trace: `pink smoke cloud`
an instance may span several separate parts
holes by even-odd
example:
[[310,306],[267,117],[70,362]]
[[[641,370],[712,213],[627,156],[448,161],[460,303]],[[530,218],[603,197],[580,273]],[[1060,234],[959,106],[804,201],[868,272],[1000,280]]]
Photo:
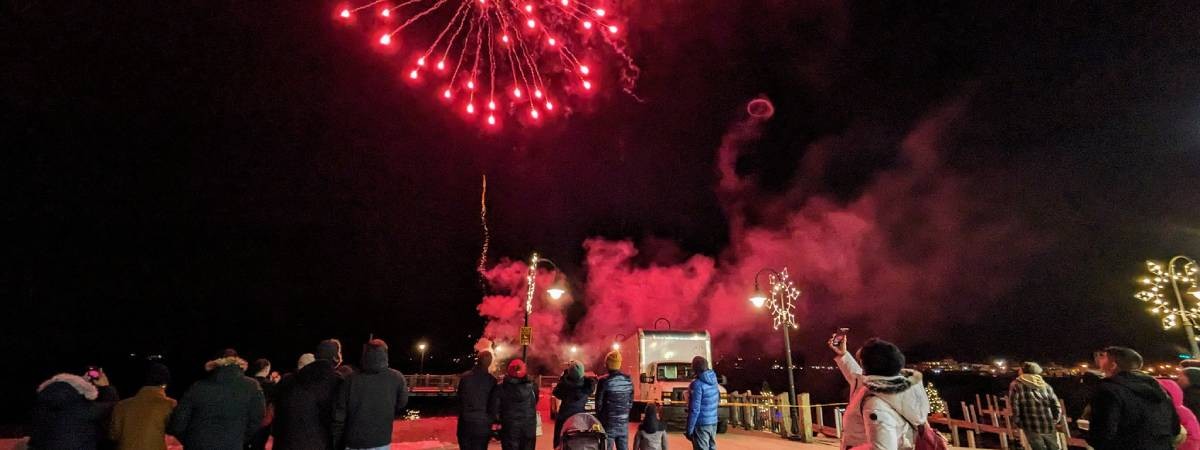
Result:
[[[971,320],[981,307],[1003,295],[1021,273],[1022,263],[1043,244],[1027,237],[1019,221],[993,208],[988,199],[1002,186],[980,185],[945,165],[941,156],[969,102],[959,99],[932,112],[912,128],[898,148],[899,164],[876,174],[857,197],[845,201],[813,192],[832,151],[854,151],[844,144],[854,140],[830,137],[810,146],[798,171],[800,177],[784,195],[759,193],[754,180],[741,177],[733,168],[742,151],[760,137],[764,119],[747,117],[731,126],[717,151],[718,193],[730,223],[730,246],[718,256],[690,255],[671,263],[639,263],[637,246],[630,240],[589,239],[584,242],[586,278],[581,299],[588,313],[569,331],[560,305],[535,308],[535,329],[559,331],[535,334],[534,346],[552,350],[540,363],[555,366],[567,358],[558,347],[569,343],[585,349],[577,356],[595,364],[618,334],[629,335],[665,316],[676,329],[707,329],[713,334],[717,351],[745,350],[746,342],[761,342],[771,334],[770,319],[747,302],[758,269],[788,267],[793,279],[804,292],[795,311],[802,329],[820,330],[855,322],[867,329],[863,331],[910,343],[931,339],[937,328],[952,321]],[[479,312],[490,320],[484,336],[511,340],[516,336],[523,298],[524,288],[524,263],[501,262],[486,275],[493,290],[510,294],[485,297]],[[547,286],[552,280],[547,273],[537,284]]]

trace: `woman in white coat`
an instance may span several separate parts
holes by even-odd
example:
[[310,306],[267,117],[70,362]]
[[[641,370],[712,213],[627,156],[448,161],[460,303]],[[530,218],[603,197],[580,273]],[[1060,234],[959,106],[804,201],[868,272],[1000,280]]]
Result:
[[914,436],[916,427],[926,422],[930,411],[929,401],[919,372],[904,369],[905,361],[904,355],[894,344],[873,337],[861,346],[855,358],[848,353],[845,338],[835,346],[835,340],[831,339],[829,345],[837,355],[835,361],[850,386],[850,398],[843,419],[842,449],[861,450],[910,450],[914,448]]

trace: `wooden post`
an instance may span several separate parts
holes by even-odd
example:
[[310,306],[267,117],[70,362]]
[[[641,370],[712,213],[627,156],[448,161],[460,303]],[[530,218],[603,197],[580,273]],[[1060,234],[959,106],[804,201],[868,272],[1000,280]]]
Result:
[[816,412],[816,419],[817,427],[822,434],[825,427],[824,419],[823,406],[817,405],[819,406],[815,406]]
[[786,438],[791,436],[792,424],[792,418],[790,412],[790,406],[786,393],[777,396],[778,403],[779,407],[778,408],[781,412],[782,426],[780,432],[781,436]]
[[975,431],[973,430],[967,430],[967,448],[977,448],[976,446]]
[[951,442],[953,446],[958,447],[961,445],[960,439],[958,431],[958,426],[952,421],[950,426],[951,432]]
[[800,425],[799,429],[801,442],[808,443],[813,443],[813,432],[810,396],[807,392],[797,394],[797,400],[799,407],[799,415]]

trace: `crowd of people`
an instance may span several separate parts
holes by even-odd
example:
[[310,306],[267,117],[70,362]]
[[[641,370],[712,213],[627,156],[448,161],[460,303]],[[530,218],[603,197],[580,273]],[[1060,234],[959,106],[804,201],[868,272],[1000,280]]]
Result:
[[[1096,368],[1104,375],[1078,422],[1089,446],[1095,450],[1200,450],[1200,426],[1196,413],[1200,407],[1200,368],[1186,367],[1177,378],[1155,378],[1142,371],[1143,357],[1130,348],[1112,346],[1094,353]],[[828,342],[840,370],[852,389],[843,418],[841,449],[904,450],[944,447],[945,442],[933,443],[940,438],[927,427],[931,406],[920,373],[905,368],[905,357],[898,347],[884,340],[870,338],[853,356],[848,352],[845,340],[836,337]],[[1013,423],[1021,432],[1024,445],[1033,450],[1061,450],[1058,432],[1066,429],[1062,406],[1052,387],[1041,377],[1042,369],[1036,362],[1024,362],[1009,387],[1008,400]]]
[[[178,401],[165,395],[172,376],[165,365],[152,361],[145,367],[143,387],[133,396],[121,401],[102,370],[91,368],[83,375],[57,374],[38,386],[29,445],[32,450],[90,450],[109,447],[121,450],[165,450],[168,433],[190,450],[264,449],[271,438],[275,450],[378,450],[390,448],[393,422],[407,407],[409,391],[402,373],[389,367],[387,343],[377,338],[366,343],[358,370],[342,364],[342,344],[334,338],[320,342],[313,353],[301,355],[296,372],[281,377],[266,359],[249,363],[229,348],[205,364],[207,376],[193,384]],[[1186,367],[1177,378],[1155,378],[1141,371],[1143,359],[1134,349],[1110,346],[1094,354],[1096,367],[1103,375],[1078,423],[1094,450],[1200,450],[1200,368]],[[903,450],[945,447],[928,425],[930,405],[920,372],[905,369],[905,356],[895,344],[873,337],[851,355],[843,338],[829,340],[836,364],[852,389],[842,422],[841,449]],[[533,450],[541,430],[541,417],[537,410],[539,390],[523,360],[515,358],[506,365],[502,380],[493,374],[493,355],[481,350],[472,369],[461,375],[458,387],[457,439],[462,450],[484,450],[497,433],[503,450]],[[622,354],[614,350],[605,356],[605,374],[595,378],[587,376],[582,362],[569,361],[551,394],[560,402],[553,430],[554,448],[569,449],[567,423],[579,417],[594,421],[607,449],[667,450],[667,439],[655,405],[648,405],[634,437],[628,436],[634,389],[632,377],[622,371]],[[1058,432],[1065,429],[1065,413],[1053,389],[1041,376],[1041,366],[1031,361],[1022,364],[1007,393],[1012,420],[1028,449],[1061,450]],[[720,398],[717,377],[705,357],[692,360],[693,379],[689,389],[685,435],[695,450],[715,450]],[[590,398],[595,398],[595,415],[585,413]]]
[[[281,377],[264,358],[250,363],[228,348],[204,365],[208,376],[194,383],[177,402],[165,393],[171,377],[169,368],[156,361],[145,366],[143,387],[132,397],[120,401],[103,370],[91,368],[83,376],[63,373],[50,378],[38,387],[28,448],[34,450],[93,450],[110,447],[120,450],[166,450],[166,435],[174,436],[188,450],[263,450],[269,441],[275,450],[381,450],[391,447],[393,423],[407,407],[409,391],[402,373],[389,367],[387,343],[375,338],[366,343],[358,370],[342,364],[342,344],[334,338],[320,342],[313,353],[301,355],[295,372]],[[539,391],[522,359],[510,360],[501,380],[492,374],[493,356],[488,350],[477,353],[475,366],[459,378],[457,436],[461,449],[485,450],[496,433],[504,450],[533,450],[542,424],[537,408]],[[622,356],[616,350],[605,357],[607,373],[597,379],[585,375],[583,364],[571,360],[552,394],[562,402],[555,421],[554,446],[558,449],[571,434],[563,432],[566,421],[575,415],[587,415],[597,422],[609,449],[629,450],[629,420],[633,403],[632,377],[620,371]],[[705,359],[699,356],[692,362],[697,378],[693,384],[686,435],[697,450],[714,450],[718,401],[716,377]],[[633,440],[633,450],[667,450],[667,439],[654,407],[649,406]],[[596,415],[584,414],[590,397],[596,396]]]
[[93,450],[101,448],[124,450],[166,450],[166,434],[176,437],[187,450],[264,449],[272,436],[274,450],[385,449],[390,448],[393,422],[407,407],[409,391],[402,373],[389,367],[387,343],[373,338],[364,347],[361,366],[356,371],[342,364],[342,344],[334,338],[320,342],[313,353],[300,356],[296,372],[281,377],[264,358],[251,365],[234,350],[226,349],[205,364],[206,376],[192,385],[178,401],[165,395],[171,378],[169,368],[158,362],[150,362],[145,369],[143,387],[132,397],[120,401],[103,370],[90,368],[84,375],[57,374],[38,386],[28,447],[32,450]]

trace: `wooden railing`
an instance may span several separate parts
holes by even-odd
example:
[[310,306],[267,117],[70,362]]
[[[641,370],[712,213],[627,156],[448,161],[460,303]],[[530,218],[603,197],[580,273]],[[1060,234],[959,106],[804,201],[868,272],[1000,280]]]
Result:
[[458,385],[459,375],[414,374],[404,376],[411,395],[420,396],[452,396],[457,394],[456,390]]

